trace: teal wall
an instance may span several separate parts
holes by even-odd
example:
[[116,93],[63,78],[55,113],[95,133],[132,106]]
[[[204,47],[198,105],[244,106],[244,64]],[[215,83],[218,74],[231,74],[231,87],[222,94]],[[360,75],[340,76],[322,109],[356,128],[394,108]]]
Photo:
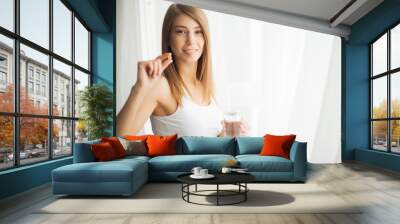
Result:
[[115,135],[116,115],[116,107],[115,72],[115,63],[116,65],[115,51],[116,15],[116,2],[107,0],[98,0],[98,6],[99,10],[104,17],[105,22],[107,23],[109,28],[107,32],[92,32],[92,36],[91,40],[92,46],[92,64],[91,69],[93,74],[92,81],[94,83],[100,83],[104,84],[109,87],[112,91],[113,95],[113,115],[113,125],[110,127],[109,132],[111,135]]
[[[105,83],[115,94],[115,66],[115,16],[116,4],[115,0],[66,0],[80,16],[92,31],[91,43],[92,43],[91,59],[92,83]],[[56,168],[62,166],[72,163],[72,157],[49,161],[41,163],[8,170],[0,172],[0,199],[22,192],[47,183],[51,181],[51,171]],[[110,127],[110,132],[114,131],[113,127]],[[115,121],[115,112],[113,121]],[[115,111],[115,103],[114,105],[114,113]]]
[[0,199],[22,192],[41,185],[48,183],[51,179],[51,171],[56,168],[62,166],[67,165],[72,163],[72,157],[57,160],[47,161],[43,163],[26,166],[10,170],[0,172],[0,184],[1,188],[0,193]]
[[369,43],[371,42],[393,25],[400,22],[400,0],[386,0],[352,26],[352,30],[351,35],[348,41],[342,40],[344,50],[344,54],[342,58],[344,69],[342,88],[342,93],[345,97],[343,116],[343,126],[344,124],[343,137],[342,160],[355,160],[360,161],[385,168],[395,170],[399,170],[400,164],[399,156],[375,151],[369,150],[370,134],[369,109],[370,105],[369,86]]

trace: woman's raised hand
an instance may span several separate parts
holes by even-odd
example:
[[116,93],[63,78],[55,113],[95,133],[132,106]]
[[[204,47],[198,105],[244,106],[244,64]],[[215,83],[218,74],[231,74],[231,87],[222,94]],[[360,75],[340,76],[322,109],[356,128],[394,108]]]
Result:
[[161,77],[161,75],[165,69],[166,68],[172,63],[172,54],[170,53],[165,53],[161,55],[152,60],[144,61],[139,61],[138,64],[138,73],[137,84],[140,88],[151,89],[159,78]]

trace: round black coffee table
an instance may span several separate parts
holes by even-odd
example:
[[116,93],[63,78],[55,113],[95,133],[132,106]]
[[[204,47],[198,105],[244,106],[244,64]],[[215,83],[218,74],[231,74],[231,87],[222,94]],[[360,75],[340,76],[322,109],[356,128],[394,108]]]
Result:
[[[218,173],[213,174],[215,177],[211,179],[194,179],[190,177],[191,173],[186,174],[178,175],[177,180],[183,184],[181,189],[182,193],[182,199],[187,202],[190,203],[202,205],[217,205],[217,206],[238,204],[247,200],[247,193],[249,190],[246,184],[255,180],[255,178],[253,175],[246,173],[230,173],[226,174]],[[207,204],[197,203],[189,200],[191,195],[193,196],[216,197],[216,204]],[[230,196],[241,196],[240,200],[229,203],[221,203],[220,201],[221,197],[228,197]],[[198,190],[196,185],[216,185],[216,190]],[[234,185],[238,186],[238,190],[226,190],[220,189],[220,185]],[[190,191],[190,186],[195,185],[195,191]],[[210,192],[215,192],[215,194],[203,194]]]

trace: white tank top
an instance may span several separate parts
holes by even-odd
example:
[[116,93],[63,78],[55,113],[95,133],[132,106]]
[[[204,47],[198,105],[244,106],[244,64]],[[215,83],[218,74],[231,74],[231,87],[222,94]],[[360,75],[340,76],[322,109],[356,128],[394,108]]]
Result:
[[218,135],[222,129],[223,112],[218,107],[213,98],[208,106],[202,106],[195,103],[185,94],[182,98],[182,106],[178,106],[177,110],[173,114],[162,116],[151,115],[150,118],[152,129],[155,135],[171,135],[178,134],[178,137],[187,136],[212,136],[214,137]]

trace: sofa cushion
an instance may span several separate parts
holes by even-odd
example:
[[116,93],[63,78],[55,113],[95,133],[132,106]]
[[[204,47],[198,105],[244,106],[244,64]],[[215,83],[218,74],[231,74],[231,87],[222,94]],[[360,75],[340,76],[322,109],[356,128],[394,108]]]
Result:
[[235,155],[235,139],[231,137],[215,137],[193,136],[184,136],[178,140],[177,145],[177,154],[191,155],[208,154],[216,154]]
[[75,143],[74,151],[73,156],[73,162],[76,163],[94,162],[97,160],[96,159],[92,151],[91,150],[91,145],[94,144],[98,144],[102,142],[98,139],[96,140],[84,142]]
[[241,168],[247,168],[249,172],[292,172],[293,170],[293,165],[292,161],[289,160],[282,157],[274,156],[270,156],[250,155],[239,155],[235,157],[238,161]]
[[260,153],[263,146],[263,137],[236,137],[236,143],[237,141],[236,148],[236,155],[253,154],[258,154]]
[[219,171],[227,162],[227,161],[231,159],[236,159],[230,155],[223,155],[207,154],[205,155],[184,155],[164,156],[154,157],[149,160],[149,170],[152,172],[157,171],[170,172],[168,171],[181,172],[190,172],[193,167],[202,167],[208,169],[213,172]]
[[147,137],[146,141],[148,149],[148,156],[155,157],[155,156],[170,155],[175,155],[176,153],[176,146],[177,134],[173,134],[175,135],[165,136],[153,135]]
[[114,151],[117,158],[121,158],[126,156],[127,155],[125,150],[123,146],[119,140],[119,138],[115,137],[104,137],[100,139],[102,140],[100,141],[104,142],[108,142],[112,147]]
[[293,143],[295,141],[296,135],[290,134],[292,135],[285,135],[279,136],[267,134],[264,137],[264,143],[260,155],[265,156],[278,156],[290,159],[290,150]]
[[91,149],[96,159],[96,161],[100,161],[101,162],[113,160],[118,158],[114,149],[113,150],[113,146],[108,142],[104,142],[97,144],[93,144],[91,145]]
[[105,162],[101,162],[79,163],[67,165],[56,169],[52,171],[53,181],[62,182],[131,182],[134,175],[139,176],[147,176],[147,164],[144,158],[142,159],[123,159]]

